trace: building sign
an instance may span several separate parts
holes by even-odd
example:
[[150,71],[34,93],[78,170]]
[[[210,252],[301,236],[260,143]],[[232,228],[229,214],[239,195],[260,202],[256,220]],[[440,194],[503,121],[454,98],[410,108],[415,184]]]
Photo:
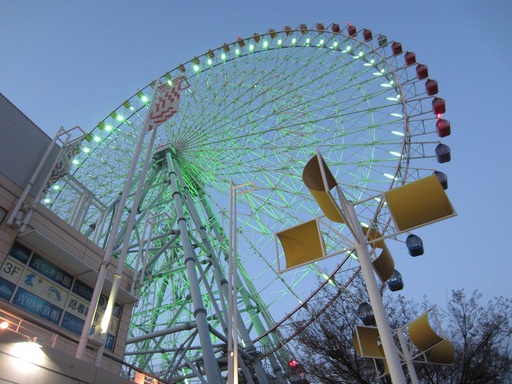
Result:
[[[60,327],[80,337],[88,313],[93,292],[92,288],[42,256],[32,251],[19,243],[14,244],[0,269],[0,298],[36,316]],[[121,311],[121,306],[115,305],[109,326],[105,348],[112,351],[114,347]],[[101,294],[93,325],[93,330],[99,324],[107,304],[107,298]]]

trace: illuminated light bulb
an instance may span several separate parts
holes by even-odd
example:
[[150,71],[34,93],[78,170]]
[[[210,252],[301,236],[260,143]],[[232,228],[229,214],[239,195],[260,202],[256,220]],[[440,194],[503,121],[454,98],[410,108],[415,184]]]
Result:
[[396,117],[403,117],[403,115],[398,113],[392,113],[389,115]]
[[58,185],[54,185],[53,188],[55,190],[59,190],[60,188],[60,186]]
[[117,115],[116,119],[119,121],[123,121],[124,119],[125,118],[121,115]]
[[306,44],[309,44],[311,39],[309,38],[306,39]]
[[277,45],[281,45],[282,44],[282,40],[280,39],[278,39],[277,44]]
[[338,42],[335,41],[333,44],[333,47],[337,47],[338,46]]
[[394,151],[390,151],[389,153],[395,156],[400,157],[401,157],[401,153],[396,152]]
[[82,151],[85,153],[89,153],[90,151],[91,150],[87,147],[84,147]]
[[48,198],[46,198],[42,201],[46,204],[48,204],[52,201]]
[[385,69],[384,68],[380,70],[380,73],[384,74],[385,73]]
[[72,162],[74,165],[78,165],[79,164],[79,160],[75,159],[73,159]]
[[360,57],[362,57],[364,54],[361,50],[358,55]]
[[238,55],[240,54],[240,49],[237,48],[235,51],[235,54]]
[[0,329],[7,329],[9,324],[7,321],[4,321],[0,323]]
[[223,52],[221,55],[221,59],[224,60],[226,59],[226,56]]
[[399,136],[404,136],[404,133],[403,132],[395,131],[391,131],[392,134]]
[[322,38],[319,42],[319,45],[323,45],[324,44],[324,40]]
[[388,178],[393,180],[394,179],[396,178],[392,175],[387,173],[384,173],[383,175]]
[[148,101],[148,97],[144,95],[141,97],[141,99],[143,102],[147,102]]
[[249,45],[249,50],[252,51],[254,50],[254,45],[252,44]]
[[213,62],[212,59],[208,59],[207,62],[208,65],[212,65]]
[[[108,125],[106,125],[105,128],[105,130],[110,132],[112,130],[112,126]],[[144,95],[144,99],[145,97],[147,102],[147,99]]]
[[296,38],[292,38],[292,42],[291,40],[292,44],[294,44],[296,43]]
[[349,44],[346,49],[348,52],[351,50],[351,46]]
[[94,136],[94,141],[96,142],[100,142],[101,140],[102,139],[98,136]]
[[195,64],[193,67],[193,70],[196,72],[198,72],[200,68],[199,65]]
[[268,47],[268,42],[266,41],[263,42],[263,47],[266,48]]

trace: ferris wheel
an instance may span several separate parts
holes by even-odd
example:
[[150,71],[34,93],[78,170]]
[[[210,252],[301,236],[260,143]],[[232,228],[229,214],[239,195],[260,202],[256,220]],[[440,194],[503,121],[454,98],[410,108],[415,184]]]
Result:
[[[238,234],[236,283],[241,375],[272,376],[285,383],[288,358],[286,325],[323,284],[348,285],[360,266],[349,250],[343,255],[303,266],[280,275],[274,234],[322,214],[301,181],[302,170],[310,158],[319,150],[349,199],[358,202],[359,217],[393,232],[391,217],[374,196],[435,172],[441,182],[446,185],[446,175],[434,170],[438,163],[449,160],[449,148],[438,140],[449,134],[450,123],[442,118],[446,104],[438,96],[437,82],[429,78],[427,65],[417,63],[415,53],[403,51],[400,43],[389,41],[384,35],[373,36],[371,30],[333,24],[326,27],[319,23],[310,28],[304,24],[242,38],[204,53],[162,75],[159,81],[172,83],[178,77],[183,79],[178,113],[158,128],[152,147],[151,167],[133,180],[132,192],[142,177],[143,188],[139,204],[133,208],[134,192],[128,196],[128,207],[138,212],[132,229],[127,226],[128,209],[116,237],[117,251],[128,238],[126,265],[133,269],[136,277],[131,290],[139,298],[131,318],[125,361],[169,383],[187,379],[199,381],[205,371],[204,341],[198,333],[196,314],[203,311],[208,325],[209,351],[222,371],[227,358],[227,280],[229,252],[229,227]],[[113,216],[149,106],[154,82],[132,95],[94,128],[84,141],[69,176],[59,181],[58,189],[50,190],[45,200],[48,207],[104,248]],[[330,248],[344,248],[343,236],[330,236]],[[200,297],[201,309],[192,296]],[[234,199],[236,217],[231,216]],[[344,231],[342,223],[336,233]],[[137,169],[142,170],[142,158]]]

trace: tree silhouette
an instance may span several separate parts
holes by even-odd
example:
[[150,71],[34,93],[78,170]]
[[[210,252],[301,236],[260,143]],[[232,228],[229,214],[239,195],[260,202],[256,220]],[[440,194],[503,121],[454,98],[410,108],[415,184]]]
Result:
[[[469,384],[488,383],[512,383],[512,357],[510,347],[512,330],[509,319],[512,311],[511,300],[499,296],[489,301],[485,307],[480,304],[481,294],[476,291],[468,296],[464,290],[452,291],[452,297],[445,310],[437,309],[446,338],[454,344],[455,360],[452,366],[415,363],[415,368],[419,382],[436,384],[447,383]],[[308,305],[309,315],[317,318],[309,327],[301,331],[295,340],[297,353],[310,383],[392,383],[388,375],[379,378],[379,373],[383,368],[382,361],[359,357],[355,351],[353,343],[353,334],[356,325],[364,325],[357,314],[358,304],[368,301],[362,278],[352,284],[349,290],[331,288],[322,293],[320,297]],[[394,329],[404,327],[421,314],[431,307],[427,300],[419,304],[393,293],[385,292],[383,297],[390,325]],[[300,329],[302,322],[309,319],[304,318],[295,324],[296,329]],[[325,304],[332,301],[334,303],[325,309]]]

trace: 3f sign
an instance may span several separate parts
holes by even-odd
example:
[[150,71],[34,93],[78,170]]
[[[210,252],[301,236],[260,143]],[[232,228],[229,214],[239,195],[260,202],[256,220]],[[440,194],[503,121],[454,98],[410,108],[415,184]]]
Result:
[[3,271],[7,274],[13,276],[18,274],[21,270],[22,269],[14,265],[9,262],[8,262],[4,264]]

